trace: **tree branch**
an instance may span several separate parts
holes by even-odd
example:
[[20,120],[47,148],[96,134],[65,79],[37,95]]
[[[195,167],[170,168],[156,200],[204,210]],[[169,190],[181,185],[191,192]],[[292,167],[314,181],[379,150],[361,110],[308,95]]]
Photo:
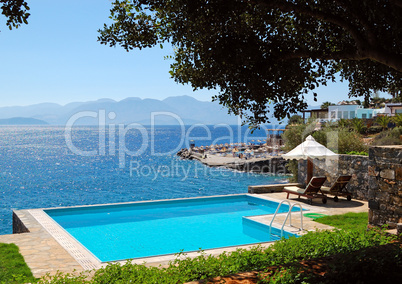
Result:
[[[361,35],[361,33],[353,25],[337,15],[323,12],[304,5],[290,3],[285,0],[281,1],[263,0],[250,0],[248,2],[272,9],[278,9],[283,12],[293,12],[312,17],[313,18],[334,24],[342,28],[352,36],[356,46],[356,53],[344,52],[338,52],[333,54],[317,56],[316,58],[330,59],[359,60],[370,59],[393,68],[402,73],[402,56],[397,54],[390,54],[380,48],[374,44],[374,39],[367,39]],[[402,0],[394,0],[395,5],[402,4]],[[292,56],[296,57],[297,51],[292,55],[285,55],[288,56]],[[307,57],[314,58],[309,54],[303,54]],[[367,28],[370,29],[369,25]]]
[[377,38],[374,32],[373,31],[374,29],[372,25],[370,25],[366,18],[361,16],[361,14],[355,12],[355,8],[354,10],[350,5],[350,1],[349,0],[347,4],[346,1],[339,0],[335,0],[335,2],[339,4],[341,6],[346,10],[354,17],[359,21],[367,34],[367,39],[369,43],[373,46],[377,46]]
[[338,16],[317,10],[313,10],[309,7],[295,4],[285,1],[258,0],[252,0],[249,2],[253,2],[268,8],[276,8],[284,12],[294,12],[331,23],[343,28],[346,31],[350,33],[354,40],[359,51],[364,49],[367,45],[367,41],[363,38],[357,29],[351,24],[346,21],[342,18]]

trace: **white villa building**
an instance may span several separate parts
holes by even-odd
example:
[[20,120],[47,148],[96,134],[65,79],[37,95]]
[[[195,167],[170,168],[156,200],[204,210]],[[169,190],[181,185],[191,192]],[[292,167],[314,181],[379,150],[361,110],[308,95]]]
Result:
[[335,121],[341,119],[351,119],[355,118],[364,119],[369,119],[374,118],[379,115],[394,116],[402,113],[402,103],[387,103],[384,108],[375,109],[371,108],[364,108],[363,106],[355,104],[341,104],[329,106],[328,109],[314,109],[303,111],[303,119],[305,118],[305,114],[309,112],[310,117],[314,117],[318,119],[323,122],[326,121]]
[[328,107],[328,119],[331,120],[337,120],[342,118],[345,119],[351,119],[355,118],[364,119],[370,119],[378,115],[379,114],[385,114],[385,108],[378,109],[364,108],[360,105],[334,105]]

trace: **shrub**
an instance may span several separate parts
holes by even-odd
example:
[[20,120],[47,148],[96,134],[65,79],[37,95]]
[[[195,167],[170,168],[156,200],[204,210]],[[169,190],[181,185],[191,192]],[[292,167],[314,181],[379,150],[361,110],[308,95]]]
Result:
[[380,126],[372,126],[368,128],[367,131],[368,134],[376,134],[382,132],[383,128]]
[[282,139],[284,140],[285,146],[284,150],[286,151],[290,151],[291,150],[303,142],[307,136],[312,134],[314,132],[315,126],[315,121],[311,120],[309,120],[309,122],[305,124],[294,125],[288,126],[287,130],[282,134]]
[[387,129],[388,127],[388,125],[391,121],[390,117],[386,116],[378,116],[375,121],[378,125],[380,125],[383,129]]
[[340,253],[348,253],[365,248],[390,243],[396,238],[388,236],[383,232],[372,230],[368,231],[355,229],[348,231],[343,230],[310,232],[299,238],[282,239],[268,248],[257,246],[247,250],[241,249],[229,253],[225,252],[216,257],[201,253],[197,258],[190,258],[181,254],[165,268],[148,267],[128,262],[124,265],[117,263],[109,265],[96,271],[91,280],[86,279],[85,276],[75,276],[60,273],[53,277],[48,276],[41,279],[39,283],[102,283],[183,283],[200,279],[205,279],[247,271],[261,271],[273,265],[285,265],[297,261],[334,255]]
[[347,128],[341,128],[335,129],[325,128],[318,132],[314,133],[314,137],[316,141],[324,145],[331,150],[335,152],[340,154],[344,154],[352,151],[361,152],[368,152],[368,147],[363,142],[361,135],[355,131],[351,131]]
[[373,248],[365,248],[355,252],[347,254],[339,254],[330,259],[326,258],[317,260],[310,263],[295,263],[280,267],[273,273],[268,272],[264,274],[260,273],[259,277],[260,283],[282,283],[286,284],[297,283],[341,283],[393,283],[402,277],[402,247],[398,244],[389,244]]
[[367,132],[367,128],[365,124],[362,119],[355,118],[351,120],[351,124],[354,130],[357,132],[361,134],[365,134]]
[[301,116],[299,115],[294,115],[291,117],[290,118],[288,122],[289,125],[298,124],[302,124],[303,122],[303,120]]
[[401,139],[400,138],[402,134],[402,127],[397,127],[391,130],[384,131],[376,136],[373,141],[372,144],[373,145],[379,146],[384,145],[401,145],[402,143]]
[[293,174],[292,175],[289,179],[289,182],[297,182],[298,178],[298,161],[294,160],[289,160],[286,166],[289,172]]
[[368,156],[368,152],[363,151],[361,152],[355,151],[351,151],[346,153],[348,155],[355,155]]
[[396,124],[397,127],[402,127],[402,114],[398,114],[392,117],[392,121]]

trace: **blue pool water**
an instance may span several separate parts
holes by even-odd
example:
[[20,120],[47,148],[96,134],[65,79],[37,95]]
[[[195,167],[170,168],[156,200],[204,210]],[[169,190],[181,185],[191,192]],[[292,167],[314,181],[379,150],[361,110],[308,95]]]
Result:
[[[202,198],[114,205],[44,210],[52,218],[101,261],[110,261],[177,253],[181,251],[185,252],[198,250],[258,243],[270,241],[279,239],[280,233],[276,229],[276,236],[269,236],[269,227],[242,217],[269,214],[273,214],[277,208],[278,203],[246,195],[238,195],[234,196]],[[278,212],[287,212],[290,208],[284,203]],[[292,236],[288,232],[285,237]]]
[[[94,156],[83,156],[73,152],[67,145],[64,127],[52,126],[1,126],[0,131],[0,234],[12,234],[12,210],[112,203],[219,195],[246,193],[249,185],[268,184],[286,182],[287,177],[264,174],[243,173],[219,168],[209,168],[196,161],[180,160],[175,154],[177,149],[184,148],[188,139],[194,139],[197,146],[215,143],[248,142],[266,137],[265,130],[257,130],[251,135],[247,127],[220,127],[208,126],[210,137],[205,128],[195,128],[185,127],[186,137],[182,138],[183,130],[178,126],[160,126],[153,128],[145,127],[143,134],[133,130],[128,131],[124,138],[124,146],[132,153],[144,146],[143,151],[137,155],[128,155],[119,151],[122,140],[116,129],[114,140],[110,138],[110,131],[92,127],[76,126],[72,132],[72,142],[77,149],[84,151],[96,151]],[[134,165],[130,171],[130,162]],[[125,162],[121,168],[121,161]],[[105,137],[103,143],[101,137]]]

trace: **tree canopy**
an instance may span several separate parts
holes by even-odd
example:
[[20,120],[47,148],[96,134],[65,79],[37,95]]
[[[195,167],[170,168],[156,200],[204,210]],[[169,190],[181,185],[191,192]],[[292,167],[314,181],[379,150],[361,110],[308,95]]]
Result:
[[11,30],[14,26],[14,28],[18,28],[21,24],[28,24],[27,20],[30,15],[28,12],[30,9],[26,1],[22,0],[0,0],[0,4],[1,14],[5,16],[7,20],[6,19],[6,24],[9,28]]
[[349,95],[368,97],[373,89],[384,91],[401,88],[402,58],[402,1],[397,0],[230,0],[121,0],[113,2],[110,16],[114,22],[100,30],[99,42],[112,46],[120,45],[128,51],[132,49],[150,47],[166,43],[173,45],[175,51],[170,75],[179,83],[189,83],[195,89],[205,88],[218,90],[219,94],[215,98],[233,113],[242,115],[247,122],[257,124],[267,121],[268,104],[273,103],[275,117],[282,118],[307,107],[305,97],[317,87],[335,79],[335,74],[349,81]]
[[[116,0],[112,5],[110,18],[114,21],[111,25],[105,25],[98,39],[101,43],[113,46],[119,45],[128,51],[137,48],[144,48],[171,43],[175,51],[170,73],[176,82],[190,84],[195,89],[205,88],[219,90],[215,98],[233,113],[242,115],[245,121],[254,124],[266,122],[268,118],[269,104],[273,105],[273,115],[280,119],[306,108],[306,96],[312,94],[316,97],[315,88],[335,79],[338,73],[342,80],[349,80],[349,96],[364,96],[367,101],[373,90],[388,92],[399,97],[402,85],[402,0],[187,0]],[[25,0],[0,0],[1,13],[7,18],[6,25],[11,29],[27,22],[29,8]]]
[[320,107],[322,109],[327,109],[329,106],[334,105],[336,105],[334,103],[327,101],[323,103],[322,103]]

